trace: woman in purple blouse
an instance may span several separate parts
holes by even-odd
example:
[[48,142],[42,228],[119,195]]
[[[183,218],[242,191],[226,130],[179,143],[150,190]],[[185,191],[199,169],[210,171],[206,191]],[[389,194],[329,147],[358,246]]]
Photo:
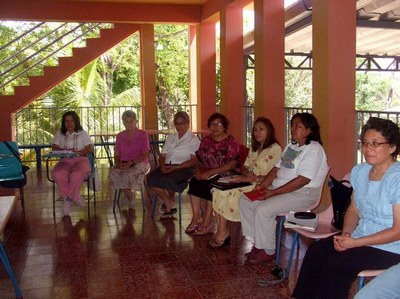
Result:
[[133,194],[131,189],[137,190],[141,188],[145,174],[149,171],[150,167],[148,156],[150,146],[147,133],[144,131],[137,128],[137,122],[136,115],[132,110],[127,110],[122,114],[122,118],[125,130],[117,134],[116,139],[116,143],[114,151],[115,166],[110,170],[109,177],[110,182],[113,189],[121,189],[127,198],[129,209],[133,209]]
[[[213,233],[214,229],[212,213],[212,208],[211,179],[216,176],[228,173],[239,166],[239,151],[240,145],[227,131],[229,123],[228,119],[223,115],[219,113],[213,113],[208,120],[208,126],[211,134],[202,139],[197,153],[198,165],[196,169],[195,177],[190,180],[188,192],[191,202],[193,217],[191,222],[184,232],[196,235],[203,235]],[[202,216],[200,206],[203,199],[206,207],[204,214]]]

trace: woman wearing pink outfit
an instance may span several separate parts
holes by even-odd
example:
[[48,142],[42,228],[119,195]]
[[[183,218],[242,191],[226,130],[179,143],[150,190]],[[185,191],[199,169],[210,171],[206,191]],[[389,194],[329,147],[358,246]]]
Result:
[[122,120],[125,127],[125,130],[117,134],[116,139],[116,143],[114,151],[115,166],[110,170],[109,177],[110,183],[113,189],[121,189],[124,193],[127,200],[129,209],[134,209],[134,194],[130,189],[140,190],[146,173],[150,170],[150,166],[148,158],[150,147],[148,136],[146,132],[137,128],[137,118],[135,112],[128,110],[122,114]]
[[87,155],[93,152],[93,144],[87,132],[82,129],[79,117],[75,111],[68,111],[63,114],[61,124],[61,129],[57,131],[52,144],[52,150],[68,150],[79,155],[75,157],[61,159],[56,165],[53,171],[52,176],[53,180],[55,181],[64,200],[63,211],[64,216],[70,215],[72,203],[75,203],[82,207],[84,206],[84,201],[80,196],[80,188],[84,180],[91,170],[91,166]]

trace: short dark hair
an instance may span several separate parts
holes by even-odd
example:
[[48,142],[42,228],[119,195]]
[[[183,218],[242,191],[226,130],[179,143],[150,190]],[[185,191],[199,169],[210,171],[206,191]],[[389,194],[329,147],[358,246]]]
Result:
[[291,125],[292,125],[295,118],[299,118],[301,122],[305,127],[306,128],[312,130],[309,134],[306,139],[305,144],[310,144],[311,141],[316,141],[320,143],[322,146],[322,142],[320,134],[320,127],[318,122],[315,116],[309,113],[305,112],[301,113],[297,113],[292,116],[291,121]]
[[216,112],[217,113],[213,113],[208,119],[207,126],[209,128],[211,123],[215,120],[218,119],[220,119],[223,126],[225,132],[228,128],[229,124],[229,120],[223,114]]
[[391,146],[395,146],[396,150],[391,154],[395,159],[400,151],[400,131],[398,126],[393,121],[376,117],[370,117],[367,122],[363,127],[360,135],[360,139],[363,140],[367,131],[370,130],[375,130],[382,134],[382,135]]
[[258,150],[261,144],[256,139],[254,133],[254,128],[255,124],[260,122],[264,124],[266,126],[267,130],[267,134],[265,142],[262,144],[262,148],[265,149],[269,147],[274,143],[279,144],[276,138],[275,133],[275,129],[272,123],[268,118],[262,117],[258,117],[254,122],[251,134],[251,143],[252,151],[254,152]]
[[71,116],[73,118],[75,126],[74,131],[77,132],[81,131],[83,129],[81,125],[79,116],[78,115],[75,111],[67,111],[62,115],[61,126],[61,132],[64,136],[66,134],[67,130],[65,126],[65,119],[67,116]]

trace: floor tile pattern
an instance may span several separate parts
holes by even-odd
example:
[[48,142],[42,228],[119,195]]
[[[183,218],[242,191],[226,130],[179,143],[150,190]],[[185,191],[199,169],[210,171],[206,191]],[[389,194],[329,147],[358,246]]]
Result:
[[[138,192],[134,210],[128,210],[123,197],[115,215],[112,211],[112,191],[107,183],[108,168],[102,167],[100,171],[102,182],[102,190],[97,193],[97,204],[95,208],[91,202],[89,216],[87,208],[73,207],[71,217],[62,217],[61,202],[56,205],[56,218],[53,217],[51,184],[47,180],[44,170],[31,169],[28,176],[28,184],[25,188],[26,213],[23,214],[19,201],[5,230],[3,241],[25,298],[170,298],[289,298],[307,245],[302,241],[288,281],[266,287],[257,286],[257,278],[272,279],[273,263],[257,266],[244,264],[244,253],[250,250],[252,244],[242,236],[236,239],[238,224],[231,224],[231,234],[233,239],[230,246],[219,249],[212,249],[207,245],[210,235],[196,237],[185,234],[184,229],[189,223],[191,216],[188,196],[184,195],[183,218],[181,227],[177,218],[164,220],[160,220],[157,215],[153,220],[150,215],[152,204],[146,195],[146,211],[143,211]],[[12,285],[4,268],[0,265],[0,298],[15,298]],[[282,262],[286,263],[292,235],[285,232],[282,258]]]

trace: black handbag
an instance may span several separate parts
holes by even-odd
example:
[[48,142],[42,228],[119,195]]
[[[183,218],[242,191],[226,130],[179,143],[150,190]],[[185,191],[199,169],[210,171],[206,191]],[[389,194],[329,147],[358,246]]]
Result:
[[350,205],[352,192],[353,192],[353,188],[350,186],[350,182],[346,180],[337,181],[332,175],[330,175],[331,184],[330,189],[331,197],[332,201],[333,213],[332,225],[341,231],[343,227],[344,217],[348,207]]

